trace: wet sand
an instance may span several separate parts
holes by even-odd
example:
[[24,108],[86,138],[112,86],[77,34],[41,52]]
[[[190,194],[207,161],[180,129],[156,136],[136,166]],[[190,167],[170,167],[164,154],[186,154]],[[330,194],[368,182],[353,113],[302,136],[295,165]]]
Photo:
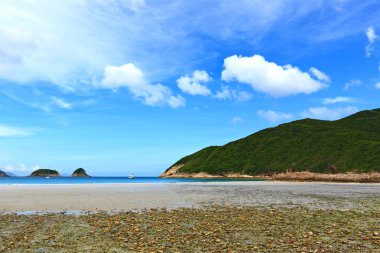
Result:
[[154,208],[163,208],[174,209],[182,207],[203,207],[212,205],[265,207],[281,206],[292,207],[301,206],[311,208],[348,210],[354,208],[365,208],[367,202],[380,203],[380,184],[333,183],[287,182],[264,182],[253,181],[249,182],[223,182],[189,183],[139,184],[95,184],[73,185],[0,185],[0,212],[20,212],[35,211],[50,212],[73,211],[112,211],[116,212],[128,210],[140,210]]

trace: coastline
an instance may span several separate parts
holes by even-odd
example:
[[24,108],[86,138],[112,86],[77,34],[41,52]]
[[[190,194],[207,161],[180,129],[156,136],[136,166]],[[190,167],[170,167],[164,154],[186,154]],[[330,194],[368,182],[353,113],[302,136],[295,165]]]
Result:
[[204,172],[194,173],[183,173],[178,170],[183,166],[174,166],[168,170],[160,175],[159,177],[164,178],[187,178],[222,179],[224,178],[229,179],[259,179],[271,181],[278,181],[301,182],[325,182],[354,183],[380,183],[380,172],[360,173],[354,173],[350,172],[346,173],[337,173],[333,174],[321,173],[317,173],[306,171],[295,172],[275,173],[271,176],[267,175],[255,175],[255,176],[244,174],[234,173],[230,173],[223,175],[217,175],[209,174]]
[[[380,199],[380,188],[378,184],[341,183],[313,182],[259,181],[232,181],[230,182],[189,182],[153,184],[149,183],[123,184],[91,184],[59,185],[2,185],[0,193],[0,212],[25,212],[29,211],[48,212],[73,211],[105,211],[116,212],[130,210],[141,210],[153,208],[166,208],[170,209],[199,207],[211,205],[246,206],[261,206],[299,204],[303,206],[310,206],[329,207],[334,206],[325,196],[351,198],[354,203],[359,196],[376,197]],[[348,207],[344,203],[342,207]]]
[[281,173],[273,175],[272,179],[280,181],[291,181],[312,182],[329,182],[352,183],[380,183],[380,173],[338,173],[334,174],[314,173],[306,171],[296,172]]

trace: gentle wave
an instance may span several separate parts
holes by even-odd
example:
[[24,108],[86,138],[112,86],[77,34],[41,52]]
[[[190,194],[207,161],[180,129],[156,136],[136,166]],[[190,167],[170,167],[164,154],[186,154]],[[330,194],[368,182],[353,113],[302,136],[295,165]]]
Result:
[[32,184],[39,185],[47,185],[45,184],[57,185],[64,184],[62,185],[71,184],[119,184],[132,183],[130,184],[139,183],[151,183],[155,184],[160,183],[167,183],[190,182],[209,182],[244,181],[260,181],[257,179],[233,179],[227,178],[209,179],[187,178],[169,178],[147,177],[136,177],[133,179],[126,177],[90,177],[86,178],[70,177],[55,177],[51,178],[37,177],[4,177],[0,179],[0,185],[28,185]]

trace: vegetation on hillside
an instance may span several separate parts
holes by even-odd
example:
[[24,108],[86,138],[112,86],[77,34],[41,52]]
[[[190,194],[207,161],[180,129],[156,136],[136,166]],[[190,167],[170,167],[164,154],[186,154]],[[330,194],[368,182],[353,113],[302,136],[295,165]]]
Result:
[[0,177],[9,177],[9,175],[8,175],[4,172],[0,170]]
[[32,172],[30,176],[40,177],[53,176],[60,176],[58,172],[59,171],[48,169],[39,169],[37,170],[33,172]]
[[72,173],[72,177],[89,177],[89,176],[83,168],[79,168],[77,169]]
[[183,165],[178,172],[185,173],[196,173],[203,172],[221,175],[229,173],[237,173],[254,175],[261,174],[271,174],[276,172],[295,171],[307,171],[323,173],[348,172],[365,172],[380,171],[380,109],[363,111],[342,119],[334,121],[327,121],[311,119],[299,120],[263,130],[241,139],[229,143],[223,146],[214,146],[203,149],[176,162],[173,166]]

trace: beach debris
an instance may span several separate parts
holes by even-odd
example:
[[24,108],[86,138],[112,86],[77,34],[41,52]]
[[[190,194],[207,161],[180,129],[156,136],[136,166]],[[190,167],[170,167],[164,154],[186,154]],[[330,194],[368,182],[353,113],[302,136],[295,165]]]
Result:
[[375,252],[380,249],[379,225],[380,211],[377,207],[371,208],[364,212],[357,210],[318,210],[301,207],[287,208],[266,208],[215,206],[209,206],[202,208],[185,208],[170,210],[161,209],[147,210],[140,212],[107,213],[103,212],[84,214],[74,216],[60,213],[24,215],[8,214],[0,215],[0,252],[55,252],[59,251],[76,252],[109,252],[111,248],[113,252],[295,252]]

